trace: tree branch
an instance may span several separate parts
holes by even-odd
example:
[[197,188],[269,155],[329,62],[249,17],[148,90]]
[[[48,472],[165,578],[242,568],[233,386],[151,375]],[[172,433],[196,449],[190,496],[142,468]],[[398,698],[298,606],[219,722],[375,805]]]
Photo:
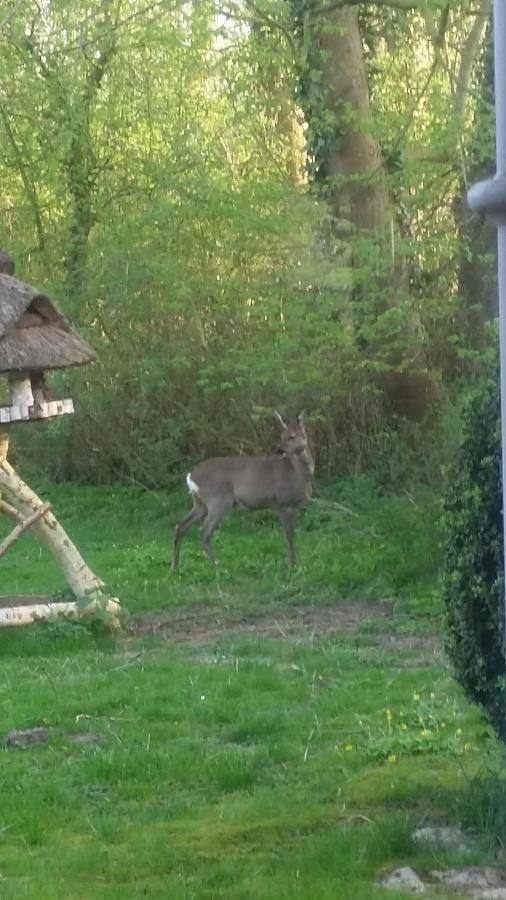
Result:
[[[318,7],[312,10],[312,15],[319,16],[348,6],[369,5],[384,6],[407,11],[414,10],[422,11],[426,8],[434,9],[434,3],[429,4],[424,0],[334,0],[334,2]],[[444,0],[439,0],[435,7],[444,8],[446,4]]]
[[463,118],[465,110],[474,60],[479,49],[491,9],[491,0],[482,0],[481,4],[462,51],[459,69],[456,81],[453,105],[453,112],[459,118]]
[[14,16],[21,5],[22,0],[18,0],[11,9],[6,15],[0,22],[0,33]]
[[425,80],[413,102],[406,118],[397,136],[392,149],[394,152],[398,149],[410,126],[421,101],[428,89],[432,80],[435,75],[440,64],[442,48],[444,43],[448,22],[450,9],[448,3],[442,11],[436,34],[434,37],[434,45],[435,49],[433,62]]
[[246,15],[239,11],[235,12],[229,7],[226,9],[220,8],[220,14],[237,21],[247,22],[253,25],[268,25],[271,29],[279,31],[283,34],[296,60],[299,55],[297,47],[289,28],[280,21],[273,18],[258,7],[254,0],[244,0],[246,7],[252,11],[253,15]]
[[[475,20],[470,30],[461,52],[460,64],[456,80],[452,106],[453,115],[462,121],[464,119],[473,65],[482,40],[488,18],[491,11],[491,0],[482,0],[479,9],[475,11]],[[406,158],[426,161],[448,163],[457,148],[458,142],[458,136],[452,146],[441,147],[437,148],[423,147],[408,148],[405,152]],[[432,35],[435,46],[438,50],[436,58],[440,58],[441,41],[440,28],[437,34]]]
[[27,168],[24,161],[24,155],[18,144],[10,123],[7,113],[3,105],[0,105],[0,118],[3,124],[7,139],[11,147],[16,167],[28,198],[29,204],[32,210],[36,230],[38,239],[38,246],[41,251],[45,245],[45,235],[41,212],[36,190],[29,176]]

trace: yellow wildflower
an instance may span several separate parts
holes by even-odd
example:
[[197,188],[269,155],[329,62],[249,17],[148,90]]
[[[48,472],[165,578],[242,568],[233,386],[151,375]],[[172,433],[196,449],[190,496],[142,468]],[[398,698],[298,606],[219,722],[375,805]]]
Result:
[[396,755],[394,754],[390,754],[388,757],[388,761],[390,764],[394,764],[396,761]]

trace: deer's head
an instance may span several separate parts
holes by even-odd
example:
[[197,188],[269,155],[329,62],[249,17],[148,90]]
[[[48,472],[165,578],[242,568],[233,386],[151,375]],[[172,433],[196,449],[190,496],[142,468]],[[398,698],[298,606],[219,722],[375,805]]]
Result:
[[303,410],[297,417],[296,421],[285,421],[279,413],[275,411],[275,416],[282,428],[281,436],[275,452],[282,455],[291,456],[309,452],[308,438],[306,430],[305,413]]

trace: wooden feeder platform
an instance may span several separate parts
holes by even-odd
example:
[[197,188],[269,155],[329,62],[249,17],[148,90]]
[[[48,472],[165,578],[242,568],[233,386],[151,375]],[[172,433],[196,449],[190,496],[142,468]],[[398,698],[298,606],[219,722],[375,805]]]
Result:
[[25,405],[0,406],[0,424],[7,424],[38,419],[43,419],[54,418],[66,414],[70,414],[74,412],[73,400],[69,398],[61,400],[39,402],[37,406],[25,404]]

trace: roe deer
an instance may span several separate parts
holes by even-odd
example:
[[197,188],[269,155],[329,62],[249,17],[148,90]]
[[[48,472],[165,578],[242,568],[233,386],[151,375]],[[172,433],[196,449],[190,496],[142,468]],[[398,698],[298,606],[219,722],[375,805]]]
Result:
[[235,456],[209,459],[199,464],[187,477],[187,483],[193,502],[193,508],[177,526],[174,545],[173,570],[178,572],[181,543],[187,531],[195,524],[202,523],[201,537],[204,549],[211,563],[215,563],[212,541],[213,534],[229,511],[235,507],[246,509],[272,509],[278,512],[286,537],[288,553],[288,562],[290,569],[295,565],[294,536],[296,509],[310,498],[314,463],[309,447],[305,423],[305,415],[302,411],[295,422],[286,423],[278,413],[274,413],[283,428],[276,455],[256,456]]

